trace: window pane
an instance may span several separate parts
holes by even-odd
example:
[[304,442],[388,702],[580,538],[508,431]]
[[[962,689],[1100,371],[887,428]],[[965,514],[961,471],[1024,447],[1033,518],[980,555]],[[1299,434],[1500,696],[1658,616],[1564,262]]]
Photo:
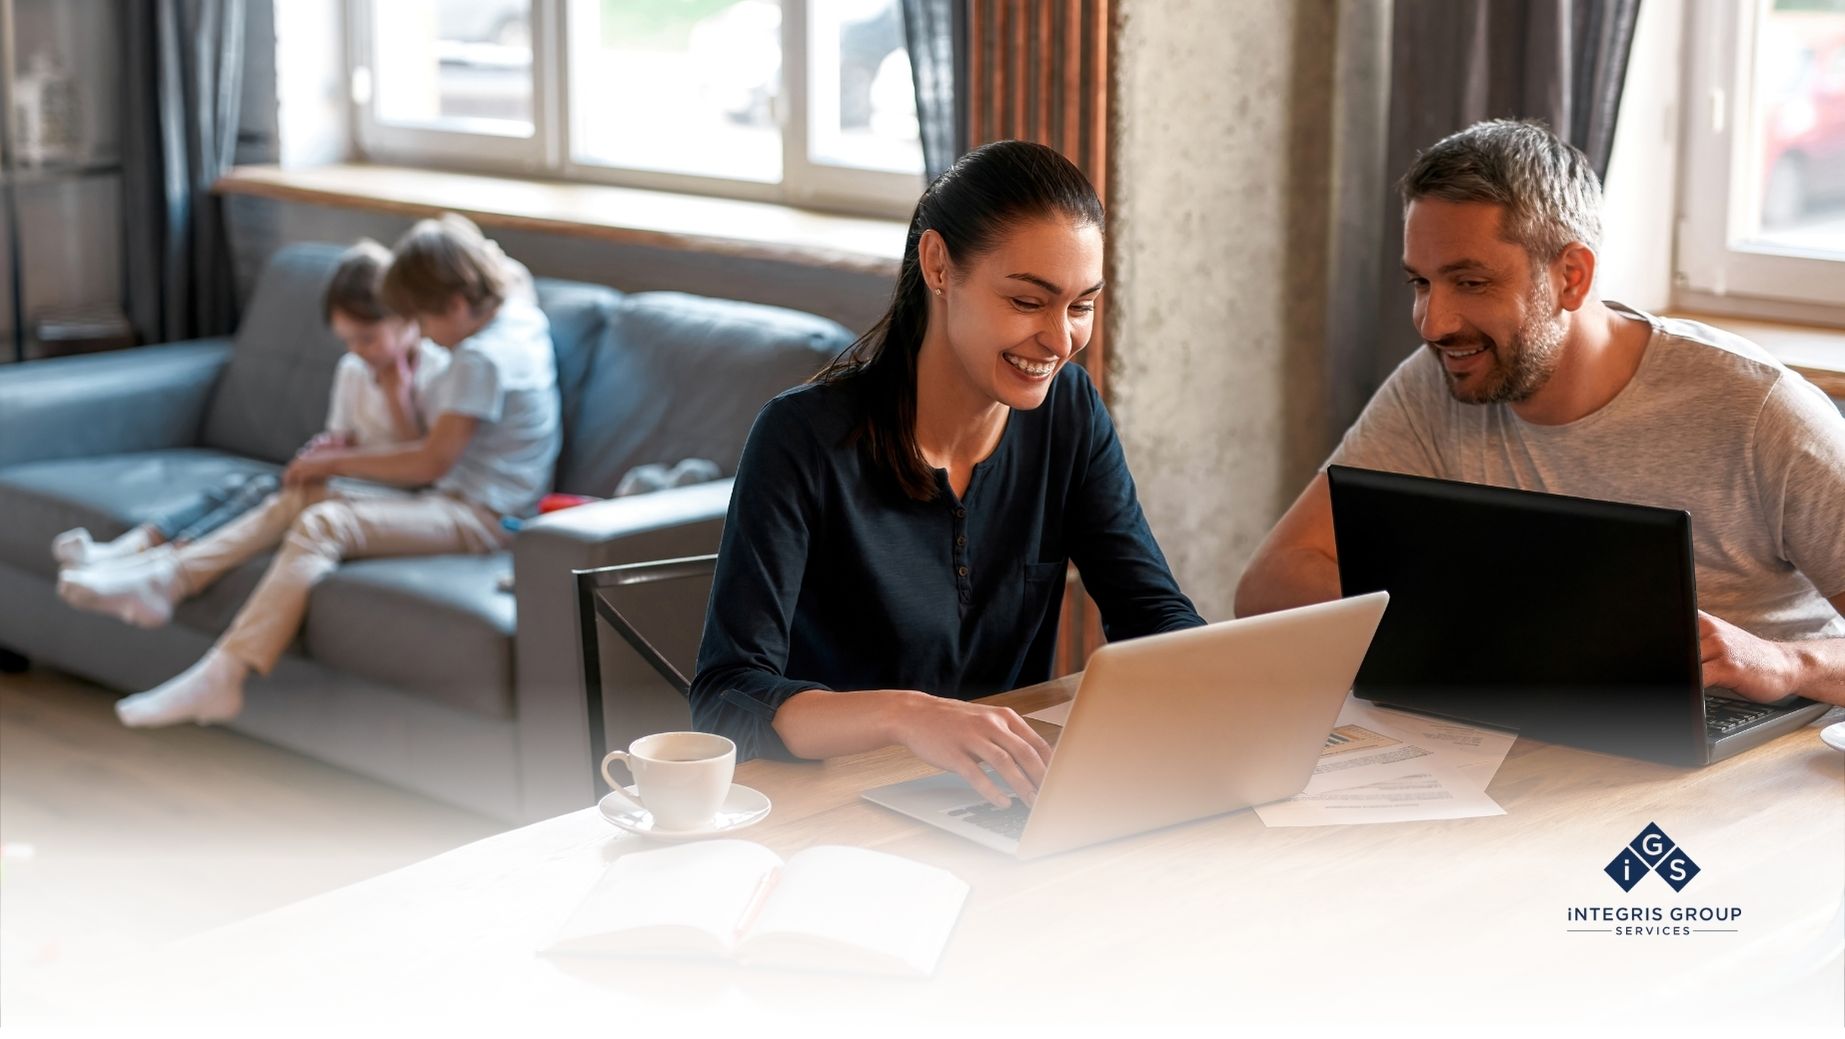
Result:
[[571,94],[573,157],[576,161],[620,167],[774,183],[781,179],[781,5],[775,0],[603,0],[574,6],[570,30],[577,41],[573,52]]
[[373,0],[373,42],[377,120],[390,124],[513,136],[529,136],[533,133],[532,54],[529,0]]
[[1757,37],[1754,132],[1738,139],[1753,139],[1758,159],[1751,172],[1759,178],[1759,220],[1749,242],[1782,248],[1845,257],[1845,0],[1776,0],[1766,11]]
[[810,0],[810,159],[817,163],[904,173],[922,173],[923,164],[910,63],[906,49],[899,0]]

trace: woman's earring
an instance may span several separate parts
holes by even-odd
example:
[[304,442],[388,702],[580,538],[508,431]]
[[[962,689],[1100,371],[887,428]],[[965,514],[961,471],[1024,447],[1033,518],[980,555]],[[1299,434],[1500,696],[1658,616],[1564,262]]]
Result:
[[938,288],[933,289],[934,293],[937,297],[943,296],[942,289]]

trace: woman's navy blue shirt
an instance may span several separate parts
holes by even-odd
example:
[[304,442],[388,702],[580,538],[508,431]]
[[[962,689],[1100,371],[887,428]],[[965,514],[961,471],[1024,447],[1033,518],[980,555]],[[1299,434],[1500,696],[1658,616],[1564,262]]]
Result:
[[906,496],[847,439],[861,410],[853,383],[804,385],[767,403],[752,426],[735,479],[690,699],[695,726],[731,737],[741,757],[790,757],[770,722],[782,702],[805,690],[915,689],[966,701],[1050,678],[1066,565],[1073,560],[1099,607],[1106,636],[1115,641],[1204,623],[1178,587],[1144,517],[1113,424],[1085,371],[1065,364],[1038,409],[1012,412],[996,450],[974,468],[966,493],[957,500],[939,469],[937,499],[921,503]]

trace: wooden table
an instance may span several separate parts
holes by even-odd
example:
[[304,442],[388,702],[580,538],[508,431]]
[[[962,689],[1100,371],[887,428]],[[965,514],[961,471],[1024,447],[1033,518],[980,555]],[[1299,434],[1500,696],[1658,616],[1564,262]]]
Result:
[[[182,943],[146,986],[119,1000],[138,1020],[338,1022],[519,1028],[661,1023],[694,1033],[862,1028],[1009,1032],[1044,1023],[1103,1026],[1169,1022],[1380,1023],[1490,1027],[1503,1022],[1840,1022],[1845,1006],[1845,756],[1821,744],[1814,726],[1717,766],[1683,770],[1520,740],[1488,789],[1506,816],[1427,823],[1269,830],[1247,810],[1026,864],[861,801],[860,790],[928,772],[898,748],[819,764],[745,763],[737,778],[774,799],[772,817],[744,835],[786,855],[817,843],[852,843],[943,866],[968,880],[974,890],[935,979],[907,981],[790,974],[700,962],[550,958],[536,955],[609,861],[650,844],[611,829],[592,808],[551,819]],[[1703,870],[1680,894],[1652,875],[1626,894],[1601,869],[1650,822],[1657,822]],[[1568,920],[1570,907],[1740,908],[1740,920],[1690,923],[1697,933],[1664,937],[1570,930],[1621,926]],[[1075,683],[1065,680],[995,698],[1026,712],[1069,698]]]

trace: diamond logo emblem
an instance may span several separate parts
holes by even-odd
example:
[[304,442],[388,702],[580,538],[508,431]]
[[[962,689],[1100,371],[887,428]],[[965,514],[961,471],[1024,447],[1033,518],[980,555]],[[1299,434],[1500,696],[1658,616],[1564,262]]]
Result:
[[1676,892],[1681,891],[1702,869],[1655,823],[1650,823],[1602,870],[1625,891],[1631,891],[1648,872],[1654,872]]

